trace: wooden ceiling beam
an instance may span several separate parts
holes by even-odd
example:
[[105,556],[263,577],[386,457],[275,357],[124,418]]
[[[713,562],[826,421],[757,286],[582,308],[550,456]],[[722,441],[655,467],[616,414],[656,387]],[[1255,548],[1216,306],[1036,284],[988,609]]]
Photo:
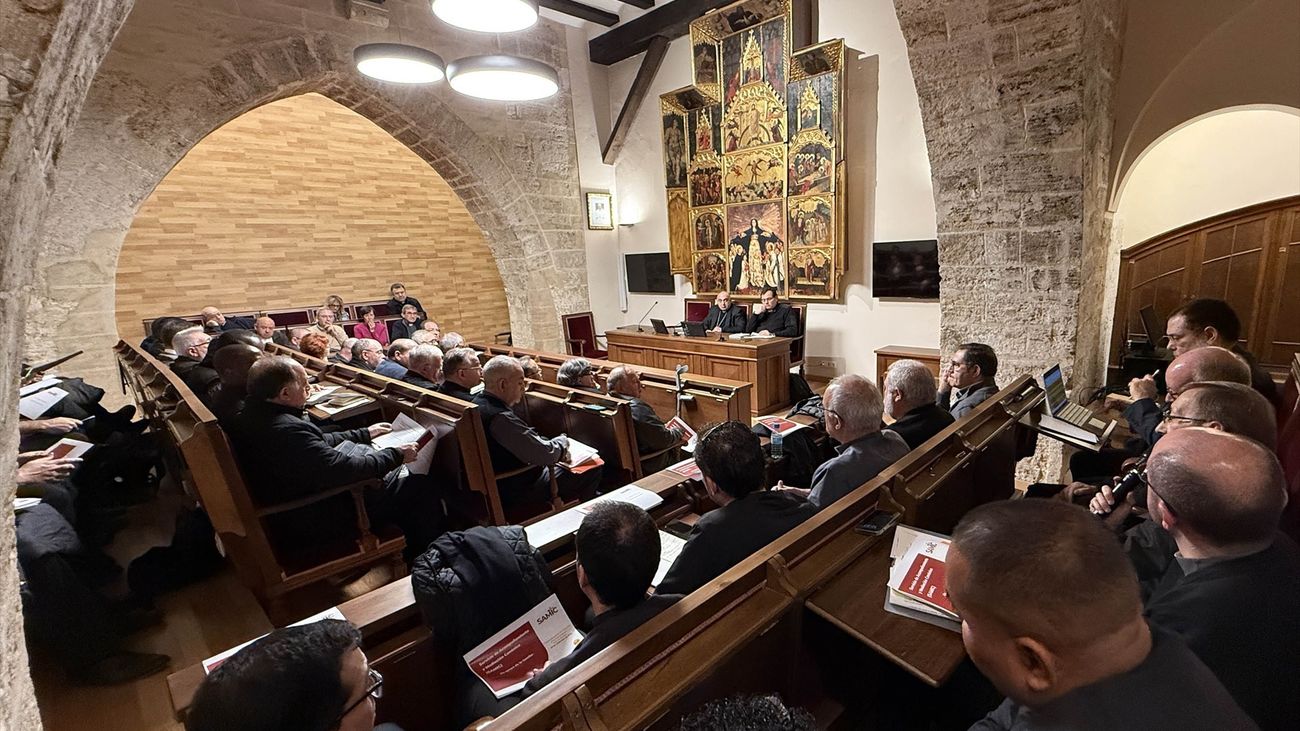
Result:
[[661,36],[651,39],[643,60],[609,138],[602,151],[603,162],[610,165],[615,163],[638,111],[648,93],[667,52],[670,40]]
[[538,0],[538,6],[607,27],[612,27],[618,24],[620,19],[618,15],[571,0]]
[[591,40],[589,44],[589,57],[592,62],[608,66],[646,51],[654,37],[664,37],[671,41],[689,33],[689,24],[709,11],[731,3],[736,0],[675,0],[626,23]]

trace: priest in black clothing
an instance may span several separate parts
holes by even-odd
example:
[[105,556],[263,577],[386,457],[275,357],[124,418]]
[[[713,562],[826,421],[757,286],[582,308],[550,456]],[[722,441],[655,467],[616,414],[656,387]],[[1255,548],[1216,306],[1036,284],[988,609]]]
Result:
[[730,293],[724,291],[717,294],[703,322],[704,329],[711,332],[729,334],[746,332],[748,318],[744,307],[732,302]]
[[445,351],[443,358],[443,380],[438,390],[445,395],[465,401],[472,401],[474,397],[472,390],[483,382],[484,370],[479,360],[478,353],[470,348],[461,347]]
[[422,321],[426,316],[426,312],[419,300],[414,297],[407,294],[404,284],[400,283],[393,283],[390,287],[390,299],[387,304],[387,312],[389,316],[400,315],[404,306],[409,305],[415,306],[418,316]]
[[949,411],[936,404],[937,387],[936,378],[929,368],[919,361],[906,359],[897,361],[890,365],[884,384],[884,412],[894,421],[886,428],[900,435],[911,449],[915,449],[948,426],[954,423],[955,419]]
[[[234,421],[231,435],[243,475],[254,498],[263,505],[280,503],[369,479],[381,479],[382,487],[366,491],[366,508],[372,523],[394,522],[401,526],[408,542],[408,557],[419,553],[440,533],[438,496],[427,484],[427,476],[403,477],[397,468],[416,459],[418,446],[414,443],[380,449],[369,446],[372,439],[391,431],[391,424],[382,423],[363,428],[325,433],[303,414],[309,391],[306,369],[286,356],[268,356],[257,361],[249,370],[246,387],[248,401]],[[328,525],[341,529],[355,528],[347,503],[327,501],[285,514],[292,525],[285,532],[299,540],[321,539],[320,532],[331,532],[318,526]]]
[[442,377],[443,354],[439,349],[431,345],[420,345],[407,351],[406,372],[401,380],[424,389],[435,391],[439,390],[439,382]]
[[762,308],[760,312],[749,317],[746,328],[747,332],[764,335],[793,338],[799,335],[799,317],[790,305],[780,302],[777,290],[769,285],[762,290],[760,301]]
[[[1136,578],[1117,543],[1101,523],[1081,509],[1056,500],[1000,500],[973,509],[958,524],[945,560],[947,595],[962,621],[962,639],[971,661],[1008,698],[990,714],[971,727],[971,731],[1110,731],[1114,729],[1256,729],[1213,672],[1192,653],[1181,638],[1144,619]],[[1272,666],[1270,671],[1294,677],[1287,666]]]
[[701,471],[706,491],[719,508],[705,514],[694,526],[680,554],[658,587],[657,592],[688,594],[712,580],[816,513],[815,505],[789,492],[767,490],[764,486],[766,464],[759,439],[746,424],[730,420],[702,434],[694,452],[695,460]]
[[1285,481],[1278,459],[1266,446],[1245,437],[1202,427],[1171,429],[1153,447],[1147,464],[1148,502],[1151,517],[1172,539],[1172,543],[1152,541],[1152,549],[1164,554],[1133,561],[1148,571],[1165,567],[1146,601],[1146,614],[1153,624],[1179,634],[1263,729],[1293,728],[1300,717],[1300,673],[1294,672],[1300,653],[1300,547],[1277,529],[1286,500]]
[[420,331],[422,322],[417,305],[409,303],[398,308],[393,314],[399,315],[400,319],[392,321],[388,325],[391,342],[400,339],[412,339],[415,333]]

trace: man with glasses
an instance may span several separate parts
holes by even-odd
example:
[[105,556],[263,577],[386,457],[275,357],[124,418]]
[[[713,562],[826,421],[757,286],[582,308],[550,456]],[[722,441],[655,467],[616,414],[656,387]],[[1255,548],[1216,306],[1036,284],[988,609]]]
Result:
[[476,350],[461,347],[445,352],[443,362],[443,381],[439,389],[442,394],[465,401],[473,401],[472,390],[483,382],[483,369]]
[[387,377],[400,380],[406,375],[407,369],[385,357],[382,345],[375,339],[359,339],[353,346],[353,356],[354,365],[363,365],[367,369]]
[[557,371],[556,384],[570,388],[577,388],[597,393],[601,392],[599,384],[595,377],[597,370],[586,358],[573,358],[564,362]]
[[171,341],[172,347],[178,357],[169,365],[174,373],[182,379],[195,395],[206,401],[209,392],[219,381],[219,374],[210,367],[210,362],[205,364],[212,337],[198,327],[191,327],[176,334]]
[[[1300,713],[1300,674],[1293,671],[1300,652],[1300,547],[1277,530],[1288,497],[1280,463],[1268,447],[1252,439],[1198,426],[1171,429],[1153,448],[1147,466],[1150,516],[1177,546],[1145,601],[1147,615],[1152,623],[1181,635],[1192,650],[1218,677],[1239,704],[1264,729],[1292,728]],[[1140,580],[1147,567],[1138,566]]]
[[232,729],[256,731],[400,731],[392,723],[375,727],[376,706],[383,693],[383,677],[371,667],[361,648],[361,632],[349,622],[329,619],[309,624],[278,629],[231,656],[203,680],[186,717],[186,731],[225,731]]
[[995,380],[998,367],[998,359],[992,347],[981,343],[966,343],[959,346],[951,361],[942,373],[935,403],[950,412],[954,419],[959,419],[987,399],[995,395],[998,390]]

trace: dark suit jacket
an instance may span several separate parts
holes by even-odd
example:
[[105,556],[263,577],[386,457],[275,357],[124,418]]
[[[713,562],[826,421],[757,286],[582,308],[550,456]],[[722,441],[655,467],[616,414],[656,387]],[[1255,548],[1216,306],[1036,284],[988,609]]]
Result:
[[220,326],[220,331],[243,330],[252,330],[254,326],[254,319],[250,317],[227,317],[225,324]]
[[390,316],[400,317],[402,308],[408,304],[415,306],[419,312],[422,320],[427,313],[417,298],[408,295],[404,302],[399,303],[391,297],[387,304],[388,312]]
[[1144,449],[1153,446],[1160,436],[1156,430],[1162,422],[1161,408],[1154,399],[1144,398],[1135,401],[1125,408],[1123,415],[1129,426],[1131,432],[1143,441]]
[[635,606],[627,609],[612,609],[595,617],[591,630],[570,654],[550,664],[541,672],[529,680],[520,697],[528,697],[602,650],[611,645],[681,599],[681,595],[668,595],[656,593]]
[[463,401],[470,402],[474,401],[474,394],[460,385],[449,380],[444,380],[437,389],[440,393]]
[[414,371],[408,369],[405,375],[400,379],[404,382],[409,383],[418,387],[433,391],[440,391],[438,384],[433,383]]
[[711,330],[716,327],[720,327],[723,333],[745,333],[748,320],[745,309],[741,306],[735,303],[724,312],[715,305],[711,305],[708,313],[703,321],[703,327],[707,330]]
[[205,405],[210,405],[211,399],[220,383],[219,374],[214,370],[202,362],[186,356],[180,356],[169,365],[173,371]]
[[235,420],[231,436],[249,488],[258,500],[268,503],[282,502],[370,478],[379,478],[403,464],[403,454],[397,448],[340,450],[333,448],[345,441],[368,446],[371,436],[366,428],[328,433],[324,433],[299,410],[263,401],[249,401]]
[[695,524],[682,551],[656,590],[664,593],[687,594],[704,585],[816,513],[816,506],[788,492],[764,490],[752,493],[723,507],[707,513]]
[[[645,454],[666,449],[680,441],[680,437],[666,426],[650,405],[640,399],[633,398],[629,400],[639,454]],[[646,463],[643,467],[646,475],[664,469],[675,460],[676,449]]]
[[886,428],[900,435],[911,449],[915,449],[955,421],[951,413],[936,404],[928,404],[912,409]]
[[278,329],[273,331],[272,338],[272,342],[281,346],[293,348],[293,345],[287,332]]
[[756,333],[765,330],[776,336],[793,338],[799,336],[799,322],[797,313],[786,303],[778,303],[775,309],[756,315],[749,316],[746,328],[749,333]]
[[1271,547],[1254,554],[1203,566],[1188,575],[1176,559],[1146,603],[1146,613],[1152,624],[1179,634],[1198,657],[1215,673],[1237,702],[1264,729],[1291,729],[1300,717],[1300,555],[1300,548],[1289,538],[1279,533]]
[[400,338],[411,338],[413,334],[421,329],[422,320],[418,320],[414,323],[408,323],[404,320],[399,319],[390,323],[388,328],[391,342]]
[[957,399],[952,398],[957,394],[956,390],[941,391],[937,394],[936,401],[937,405],[950,411],[951,415],[956,419],[960,418],[983,402],[997,393],[999,389],[991,380],[969,386]]

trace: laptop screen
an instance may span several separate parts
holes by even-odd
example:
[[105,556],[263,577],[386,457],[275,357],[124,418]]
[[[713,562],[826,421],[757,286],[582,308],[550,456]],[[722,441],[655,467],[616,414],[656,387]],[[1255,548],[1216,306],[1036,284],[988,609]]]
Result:
[[1140,308],[1139,315],[1146,333],[1149,344],[1153,347],[1158,347],[1160,341],[1164,336],[1157,317],[1154,307],[1149,305]]
[[1043,380],[1047,403],[1052,414],[1056,414],[1068,404],[1068,399],[1060,366],[1056,365],[1044,373]]

